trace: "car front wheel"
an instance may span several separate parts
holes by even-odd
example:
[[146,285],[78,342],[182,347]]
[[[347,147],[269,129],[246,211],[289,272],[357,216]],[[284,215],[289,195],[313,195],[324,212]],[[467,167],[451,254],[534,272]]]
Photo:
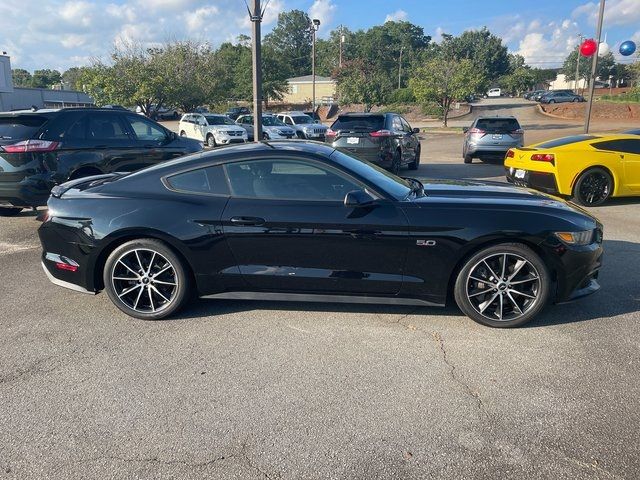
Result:
[[188,299],[190,277],[182,260],[162,242],[150,239],[139,239],[125,243],[114,250],[107,259],[103,273],[105,289],[111,301],[122,311],[132,317],[148,320],[158,320],[168,317],[184,306]]
[[212,134],[208,134],[206,138],[206,143],[208,147],[214,147],[216,146],[216,142],[214,137]]
[[456,280],[454,294],[456,302],[461,310],[474,321],[493,327],[504,328],[520,326],[528,322],[540,313],[547,303],[550,293],[550,276],[544,263],[538,255],[527,246],[517,243],[509,243],[497,245],[483,249],[467,260],[460,271]]
[[413,161],[408,165],[409,170],[416,170],[419,168],[420,162],[421,147],[419,146],[418,146],[415,152],[415,157]]

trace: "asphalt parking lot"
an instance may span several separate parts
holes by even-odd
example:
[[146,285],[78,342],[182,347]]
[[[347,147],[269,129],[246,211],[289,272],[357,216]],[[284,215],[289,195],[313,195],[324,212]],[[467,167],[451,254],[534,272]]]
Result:
[[[533,323],[521,329],[497,330],[475,324],[456,309],[200,300],[173,320],[148,322],[127,318],[102,295],[91,297],[52,286],[41,271],[35,214],[26,211],[16,218],[0,218],[1,323],[0,352],[0,478],[198,478],[287,479],[466,478],[633,479],[640,470],[640,243],[640,199],[626,199],[591,209],[605,227],[605,265],[600,276],[602,291],[577,303],[551,306]],[[503,181],[501,165],[461,162],[461,134],[424,134],[419,177],[471,178]],[[525,127],[528,142],[578,132],[579,126],[541,116],[528,105],[510,107],[507,101],[494,111],[515,110]]]

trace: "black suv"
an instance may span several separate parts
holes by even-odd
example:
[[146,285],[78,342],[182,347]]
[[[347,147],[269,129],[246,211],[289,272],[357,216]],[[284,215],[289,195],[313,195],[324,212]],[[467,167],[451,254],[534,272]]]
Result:
[[342,113],[326,132],[325,141],[335,147],[350,151],[360,158],[371,162],[389,170],[396,174],[404,164],[411,170],[416,170],[420,162],[420,141],[417,135],[419,129],[413,129],[403,117],[394,113]]
[[0,215],[15,215],[24,207],[36,207],[46,204],[51,188],[55,185],[71,179],[117,171],[132,171],[173,158],[202,150],[202,144],[195,140],[180,137],[157,123],[134,113],[117,109],[80,108],[74,109],[23,111],[0,113]]
[[225,111],[225,115],[235,121],[239,116],[244,115],[250,114],[252,112],[246,107],[231,107],[226,113]]

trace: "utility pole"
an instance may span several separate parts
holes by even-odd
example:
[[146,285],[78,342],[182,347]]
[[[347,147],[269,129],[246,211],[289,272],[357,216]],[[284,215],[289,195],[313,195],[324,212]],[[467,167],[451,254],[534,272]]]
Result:
[[574,90],[575,88],[575,93],[578,94],[578,87],[579,69],[580,55],[581,57],[580,48],[581,44],[584,38],[580,33],[579,35],[579,40],[577,50],[576,75],[575,73],[575,83]]
[[339,68],[342,68],[342,64],[343,54],[342,52],[344,40],[343,30],[343,26],[341,24],[340,26],[339,45]]
[[320,19],[313,19],[310,26],[312,34],[312,109],[314,116],[315,121],[316,101],[316,82],[315,65],[316,55],[315,51],[316,39],[316,31],[318,30],[320,23]]
[[596,37],[597,46],[592,63],[589,90],[589,99],[586,107],[584,131],[585,134],[589,133],[590,119],[592,108],[594,94],[595,82],[601,36],[602,30],[603,18],[605,6],[605,0],[600,0],[599,16],[598,19]]
[[398,81],[398,89],[402,88],[401,87],[401,79],[402,65],[402,61],[403,47],[402,45],[400,49],[399,62]]
[[262,81],[261,58],[261,29],[262,13],[260,5],[260,0],[252,0],[252,11],[248,11],[252,25],[252,59],[253,81],[253,115],[254,141],[261,141],[263,136],[262,129]]

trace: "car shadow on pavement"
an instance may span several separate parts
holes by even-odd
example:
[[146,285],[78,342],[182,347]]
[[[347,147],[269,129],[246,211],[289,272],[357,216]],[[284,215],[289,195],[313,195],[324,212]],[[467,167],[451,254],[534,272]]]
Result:
[[581,124],[548,124],[543,123],[539,124],[523,124],[522,128],[524,129],[526,135],[526,130],[552,130],[569,129],[573,129],[582,127]]
[[[598,278],[602,288],[596,294],[570,303],[548,306],[537,319],[522,328],[536,328],[595,320],[607,321],[612,317],[634,313],[640,311],[640,285],[636,276],[640,268],[640,243],[610,240],[604,242],[605,254],[604,265]],[[268,311],[285,310],[297,312],[357,313],[361,314],[400,315],[404,318],[431,316],[442,318],[460,319],[463,315],[451,300],[445,308],[429,307],[335,303],[228,300],[200,299],[171,320],[181,320],[261,310]]]

